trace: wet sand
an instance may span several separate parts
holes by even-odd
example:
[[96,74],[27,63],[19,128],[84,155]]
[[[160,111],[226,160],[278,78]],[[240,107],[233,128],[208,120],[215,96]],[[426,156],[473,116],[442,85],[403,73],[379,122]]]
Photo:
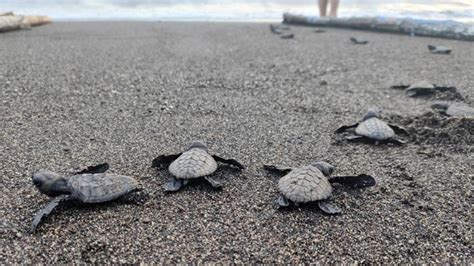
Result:
[[[471,208],[472,195],[474,128],[472,119],[449,118],[430,112],[431,99],[408,98],[400,91],[388,88],[392,85],[426,79],[439,85],[455,86],[468,104],[474,97],[474,45],[468,42],[333,29],[315,34],[312,28],[291,27],[296,38],[284,41],[269,31],[267,24],[113,22],[53,23],[30,31],[11,32],[0,35],[1,126],[0,137],[0,263],[143,262],[269,262],[472,263]],[[31,173],[43,168],[65,173],[76,167],[105,162],[110,162],[111,171],[136,177],[152,197],[145,205],[109,203],[97,206],[62,205],[42,224],[35,235],[26,234],[35,212],[49,200],[36,191],[31,182]],[[273,202],[277,195],[276,179],[262,170],[262,163],[302,166],[316,160],[324,160],[336,166],[335,175],[367,173],[377,178],[377,186],[356,192],[336,185],[333,201],[344,211],[340,216],[325,216],[312,204],[285,211],[274,210]],[[192,184],[176,194],[164,194],[161,187],[170,177],[169,173],[149,168],[156,155],[180,152],[193,139],[205,139],[212,153],[238,160],[248,167],[241,173],[224,167],[217,174],[224,184],[223,191],[214,191],[206,184]],[[401,136],[410,142],[401,147],[382,145],[351,144],[332,133],[338,126],[359,121],[368,106],[378,106],[387,120],[406,126],[414,136]],[[436,55],[428,53],[427,44],[438,44],[453,47],[452,55]],[[350,36],[360,36],[371,41],[366,45],[352,45]]]

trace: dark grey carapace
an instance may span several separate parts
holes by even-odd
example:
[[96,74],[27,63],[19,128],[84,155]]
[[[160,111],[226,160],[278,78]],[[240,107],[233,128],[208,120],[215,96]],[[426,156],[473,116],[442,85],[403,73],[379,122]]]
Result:
[[79,173],[71,176],[65,177],[51,171],[43,170],[37,172],[33,174],[32,179],[34,185],[40,192],[52,198],[50,202],[36,214],[29,232],[33,233],[43,218],[51,212],[60,202],[64,201],[73,200],[78,202],[91,204],[111,201],[125,196],[139,190],[137,181],[131,177],[109,173],[103,173],[108,169],[108,165],[104,164],[87,168]]
[[209,154],[207,146],[203,141],[196,140],[191,142],[191,143],[184,152],[170,155],[161,155],[154,159],[152,163],[152,167],[168,167],[169,172],[175,177],[165,184],[164,187],[165,191],[170,192],[178,191],[192,179],[203,178],[211,185],[215,188],[221,188],[222,184],[211,176],[218,168],[217,162],[225,163],[236,167],[240,169],[245,169],[240,163],[233,159],[225,159],[218,156]]
[[439,112],[448,116],[457,117],[463,117],[474,118],[474,108],[470,106],[464,104],[456,103],[452,103],[441,101],[435,101],[431,106],[433,109]]
[[333,187],[330,183],[339,183],[354,188],[364,188],[376,185],[375,179],[371,176],[367,175],[330,177],[335,168],[328,163],[319,161],[306,166],[294,169],[286,167],[278,167],[270,165],[264,165],[264,169],[272,173],[282,176],[278,182],[278,189],[281,194],[276,201],[278,207],[287,207],[292,204],[297,205],[309,202],[317,202],[320,209],[327,214],[337,214],[342,211],[336,206],[335,206],[328,200],[333,192]]
[[386,123],[380,119],[380,115],[378,109],[374,108],[370,108],[364,116],[361,122],[350,125],[342,126],[336,130],[336,133],[341,133],[350,130],[354,131],[355,135],[345,137],[347,140],[355,142],[385,143],[404,144],[404,142],[395,138],[397,136],[394,134],[407,134],[407,131],[402,127]]
[[405,84],[391,86],[390,88],[395,89],[405,90],[405,94],[409,97],[423,97],[435,95],[438,92],[444,92],[457,93],[457,88],[452,86],[438,86],[426,80],[420,80],[415,82],[410,85],[403,85]]

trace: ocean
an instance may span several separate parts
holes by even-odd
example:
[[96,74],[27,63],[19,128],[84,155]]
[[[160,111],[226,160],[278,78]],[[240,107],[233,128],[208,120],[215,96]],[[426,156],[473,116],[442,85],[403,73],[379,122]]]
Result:
[[[313,16],[318,14],[317,0],[168,0],[66,0],[62,1],[50,0],[0,0],[0,11],[13,11],[19,14],[39,14],[48,15],[57,20],[158,20],[207,21],[247,21],[252,22],[281,21],[283,12],[288,12]],[[340,0],[339,17],[362,16],[405,17],[418,19],[439,20],[451,20],[463,22],[474,23],[474,0],[408,0],[400,1],[378,0]]]

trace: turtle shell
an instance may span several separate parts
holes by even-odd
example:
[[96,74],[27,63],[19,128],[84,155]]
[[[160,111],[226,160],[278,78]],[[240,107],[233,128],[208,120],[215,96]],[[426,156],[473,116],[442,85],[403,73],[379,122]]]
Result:
[[97,203],[110,201],[127,194],[136,189],[137,189],[138,185],[137,181],[131,177],[107,173],[100,173],[96,174],[85,174],[75,175],[68,178],[67,182],[71,190],[72,197],[82,202],[89,203]]
[[423,81],[418,81],[414,83],[409,87],[406,90],[406,95],[410,97],[413,97],[423,95],[430,95],[435,93],[436,91],[435,86],[431,83],[425,80],[421,80]]
[[355,132],[358,135],[366,137],[371,139],[378,140],[384,140],[392,138],[395,136],[394,130],[388,126],[385,122],[375,117],[366,120],[362,122],[356,127]]
[[278,183],[278,189],[285,197],[294,202],[301,203],[326,199],[332,194],[332,188],[326,176],[317,168],[311,165],[293,170],[289,173],[281,178]]
[[217,163],[213,157],[208,154],[206,150],[199,148],[194,148],[185,152],[181,155],[174,161],[170,164],[169,169],[170,173],[179,179],[189,179],[201,177],[209,175],[216,171],[217,167]]
[[451,104],[446,111],[446,114],[450,116],[459,117],[474,117],[474,108],[466,105],[455,104]]

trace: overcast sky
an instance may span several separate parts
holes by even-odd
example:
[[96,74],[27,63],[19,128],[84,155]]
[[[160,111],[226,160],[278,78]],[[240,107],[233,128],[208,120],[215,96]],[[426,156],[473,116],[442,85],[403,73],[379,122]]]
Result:
[[[280,19],[283,12],[287,11],[309,15],[317,15],[317,0],[0,0],[0,11],[12,11],[25,14],[45,14],[57,19],[169,19],[250,20]],[[341,0],[340,9],[340,16],[370,15],[411,17],[433,19],[444,19],[473,20],[474,10],[474,0]]]

